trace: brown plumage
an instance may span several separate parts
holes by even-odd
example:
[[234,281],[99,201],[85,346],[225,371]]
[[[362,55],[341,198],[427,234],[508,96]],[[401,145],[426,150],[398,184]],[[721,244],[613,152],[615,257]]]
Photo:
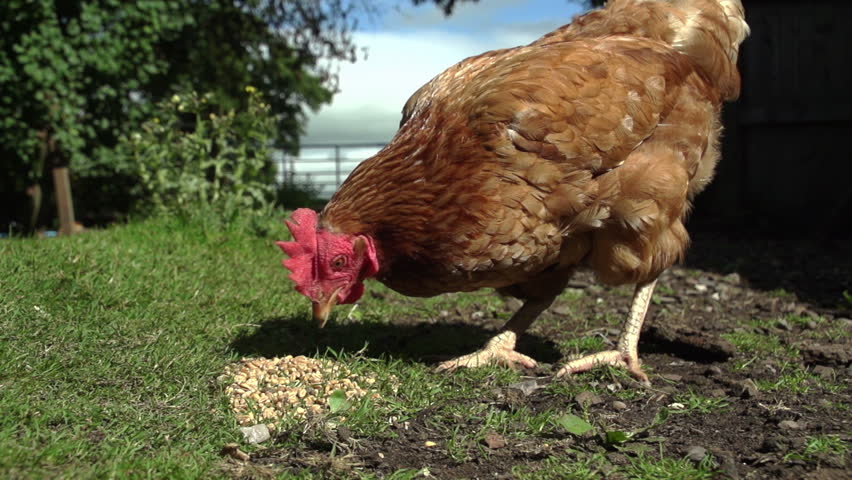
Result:
[[[526,46],[489,52],[459,62],[419,89],[405,105],[400,129],[389,145],[354,171],[322,212],[321,228],[336,233],[360,235],[373,239],[380,266],[377,279],[405,295],[422,296],[492,287],[537,304],[506,328],[518,334],[560,293],[576,265],[589,266],[603,283],[651,285],[661,272],[682,258],[689,239],[683,223],[693,197],[709,183],[718,157],[720,103],[738,96],[737,48],[748,32],[740,0],[613,0],[603,9],[588,14]],[[471,366],[464,362],[445,367]]]

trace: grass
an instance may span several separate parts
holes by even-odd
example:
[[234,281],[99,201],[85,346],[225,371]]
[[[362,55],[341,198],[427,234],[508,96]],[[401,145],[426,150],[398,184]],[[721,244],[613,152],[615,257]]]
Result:
[[225,413],[225,400],[210,384],[212,378],[240,355],[228,347],[236,335],[272,314],[301,315],[302,308],[256,286],[283,284],[285,275],[275,268],[275,249],[267,240],[206,230],[204,226],[163,221],[142,223],[73,237],[47,240],[8,240],[0,243],[0,270],[6,272],[0,297],[0,391],[0,452],[0,470],[34,478],[72,471],[74,476],[155,476],[196,477],[210,474],[222,444],[238,440],[235,420]]
[[682,410],[672,410],[672,413],[695,414],[707,415],[706,414],[718,413],[725,410],[730,405],[725,399],[707,397],[700,394],[689,388],[688,393],[679,394],[674,397],[675,401],[685,406]]
[[[572,397],[584,390],[599,391],[626,375],[622,370],[604,368],[572,377],[572,382],[553,382],[539,392],[542,403],[515,405],[508,400],[496,401],[496,392],[522,379],[518,373],[500,367],[465,370],[449,375],[433,372],[434,355],[477,349],[492,332],[466,324],[433,324],[424,320],[439,318],[441,311],[463,307],[482,312],[484,320],[497,328],[509,313],[497,295],[479,293],[450,295],[422,300],[405,300],[375,283],[351,320],[345,311],[320,331],[310,318],[309,303],[293,290],[272,240],[286,236],[282,225],[269,226],[269,235],[258,237],[241,226],[224,226],[204,221],[160,218],[67,238],[3,240],[0,244],[0,271],[4,272],[0,294],[0,451],[0,478],[217,478],[234,474],[217,452],[228,442],[244,443],[217,378],[226,366],[244,356],[310,355],[330,357],[346,364],[353,373],[375,376],[381,399],[357,402],[341,413],[354,437],[378,442],[397,437],[394,425],[413,424],[424,430],[457,463],[489,455],[482,441],[492,431],[512,442],[535,442],[542,445],[572,438],[556,420],[569,413],[588,418],[587,412],[573,411]],[[603,459],[595,452],[576,452],[569,457],[560,452],[548,459],[516,466],[518,478],[599,478]],[[663,456],[631,458],[629,464],[617,468],[630,478],[705,478],[710,469]],[[248,453],[261,448],[315,449],[328,442],[326,426],[290,423],[283,434],[261,447],[242,446]],[[407,467],[381,477],[354,465],[346,478],[426,478],[428,471]],[[561,343],[558,349],[576,353],[599,350],[605,346],[599,336],[588,336]],[[328,478],[324,471],[291,471],[279,468],[271,473],[280,478]],[[683,402],[699,413],[724,407],[694,394]],[[541,341],[529,353],[538,358],[562,354]],[[639,389],[624,388],[615,394],[629,400],[646,394]],[[742,337],[757,352],[781,347]]]
[[837,435],[819,435],[807,437],[805,445],[801,451],[788,453],[784,458],[785,461],[798,460],[811,462],[820,460],[821,457],[829,457],[834,456],[839,458],[841,462],[845,462],[845,458],[850,449],[849,442],[842,439]]

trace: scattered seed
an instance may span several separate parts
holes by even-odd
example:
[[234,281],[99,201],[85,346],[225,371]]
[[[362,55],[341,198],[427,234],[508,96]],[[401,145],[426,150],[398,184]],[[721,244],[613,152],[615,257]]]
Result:
[[220,379],[233,382],[224,389],[238,422],[242,427],[265,423],[274,432],[282,420],[293,418],[302,420],[308,417],[328,413],[329,409],[327,398],[336,391],[342,390],[349,401],[357,401],[369,394],[371,399],[381,399],[376,391],[361,387],[359,380],[372,387],[377,381],[372,375],[362,378],[349,372],[345,366],[329,360],[298,356],[289,356],[270,358],[245,358],[227,367]]

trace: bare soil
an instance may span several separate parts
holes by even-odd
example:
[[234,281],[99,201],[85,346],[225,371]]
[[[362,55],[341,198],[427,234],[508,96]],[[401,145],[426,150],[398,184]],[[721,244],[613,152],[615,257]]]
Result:
[[[852,254],[849,241],[783,241],[705,234],[697,235],[686,263],[663,274],[640,342],[640,355],[654,387],[633,399],[623,391],[641,388],[620,376],[588,387],[596,392],[592,399],[569,399],[575,411],[584,408],[610,430],[639,431],[653,423],[656,414],[690,392],[704,398],[723,400],[726,406],[704,414],[673,414],[647,434],[664,443],[666,455],[680,459],[696,447],[704,448],[717,461],[719,478],[822,479],[852,478],[849,454],[800,455],[811,438],[834,434],[848,445],[852,431],[852,364],[852,305],[842,292],[852,292]],[[352,449],[345,460],[335,460],[329,455],[335,441],[255,452],[253,464],[334,471],[329,462],[344,461],[382,477],[400,469],[427,467],[435,478],[512,478],[512,467],[523,464],[534,470],[552,455],[600,453],[614,469],[638,452],[606,443],[601,436],[536,436],[484,446],[486,453],[459,463],[444,449],[424,446],[440,434],[430,421],[430,409],[426,409],[386,438],[345,438]],[[530,376],[539,383],[578,381],[550,379],[565,357],[558,344],[579,336],[599,335],[614,343],[630,302],[630,288],[602,288],[590,276],[579,272],[571,286],[578,295],[563,297],[537,321],[518,349],[543,362]],[[394,327],[364,331],[371,345],[366,355],[384,355],[430,363],[477,349],[503,322],[480,305],[471,305],[442,313],[440,321],[420,318],[400,319]],[[488,403],[508,410],[522,405],[539,412],[567,400],[542,388],[528,393],[501,387],[485,398],[469,398],[470,405]],[[276,346],[255,341],[234,346],[251,355],[280,353]],[[328,335],[320,343],[300,347],[306,354],[324,346],[340,347],[344,341]],[[752,346],[731,339],[731,333],[747,338],[771,339],[770,343]],[[445,338],[449,329],[457,333],[458,344],[433,344],[430,339]],[[806,372],[800,381],[775,385],[794,372]],[[475,429],[479,420],[471,418],[460,428]],[[258,472],[243,470],[237,476],[258,476]]]

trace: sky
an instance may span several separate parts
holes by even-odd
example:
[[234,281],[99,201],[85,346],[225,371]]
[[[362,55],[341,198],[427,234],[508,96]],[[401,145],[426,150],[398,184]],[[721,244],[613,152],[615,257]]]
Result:
[[398,126],[402,106],[411,94],[437,74],[466,57],[490,50],[525,44],[554,29],[569,22],[582,9],[581,2],[568,0],[481,0],[477,3],[460,3],[449,18],[431,3],[415,7],[403,0],[379,0],[388,7],[380,18],[361,20],[359,29],[353,34],[356,44],[367,49],[366,57],[353,64],[340,64],[339,91],[331,104],[310,115],[306,135],[302,140],[302,144],[329,144],[353,142],[386,143],[391,139]]

